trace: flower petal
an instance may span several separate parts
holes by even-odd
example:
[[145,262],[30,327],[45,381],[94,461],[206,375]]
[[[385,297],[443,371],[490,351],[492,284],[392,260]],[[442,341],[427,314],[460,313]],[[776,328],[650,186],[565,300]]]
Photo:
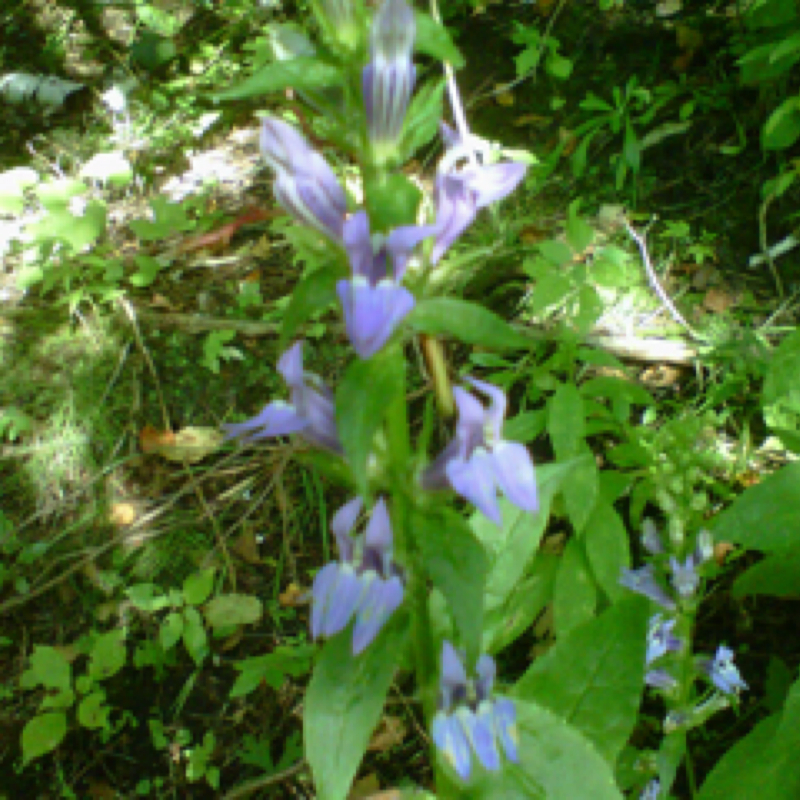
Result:
[[495,737],[494,721],[491,702],[480,703],[476,713],[463,706],[457,710],[456,714],[480,763],[489,771],[497,771],[500,767],[500,757]]
[[225,424],[221,426],[226,434],[226,439],[241,437],[246,443],[269,437],[287,435],[302,431],[308,427],[308,421],[302,417],[294,406],[280,400],[276,400],[264,407],[256,416],[241,423]]
[[354,552],[354,544],[351,534],[363,506],[362,498],[357,495],[337,510],[331,522],[331,529],[335,536],[341,561],[352,563]]
[[492,454],[493,458],[494,475],[502,491],[511,503],[528,512],[535,512],[539,509],[538,497],[533,464],[529,452],[525,446],[516,442],[502,441],[494,446]]
[[[403,584],[397,575],[385,580],[374,573],[364,573],[370,575],[371,579],[362,597],[357,610],[352,643],[353,654],[358,655],[372,642],[388,619],[402,603],[404,594]],[[361,580],[370,580],[364,576]]]
[[332,636],[343,630],[347,626],[361,601],[365,588],[362,578],[347,564],[338,564],[337,579],[328,592],[326,605],[323,614],[321,629],[321,635],[328,637]]
[[432,737],[438,749],[460,778],[465,781],[469,778],[471,770],[471,760],[470,749],[467,738],[458,720],[454,715],[439,712],[435,715],[432,725]]
[[330,593],[337,582],[340,565],[336,562],[330,562],[321,569],[315,575],[311,591],[312,600],[311,619],[311,631],[312,639],[316,639],[323,633],[330,600]]
[[[373,509],[372,514],[366,528],[364,541],[365,545],[364,560],[363,566],[373,569],[384,577],[391,557],[393,542],[392,528],[385,500],[382,496],[376,503]],[[366,563],[368,558],[373,563]]]
[[505,757],[510,761],[518,764],[518,735],[516,723],[516,707],[511,699],[499,697],[494,700],[493,711],[495,730],[504,750]]
[[496,675],[496,665],[494,659],[487,654],[483,654],[479,658],[476,664],[475,671],[478,677],[475,682],[476,694],[479,702],[488,699],[492,691]]
[[392,260],[392,270],[395,281],[401,281],[405,271],[405,267],[413,251],[419,243],[427,237],[435,235],[436,225],[414,226],[401,226],[394,229],[387,236],[385,246]]
[[473,222],[477,213],[476,199],[465,183],[456,175],[437,175],[434,187],[434,199],[436,210],[436,240],[431,252],[430,263],[435,265],[458,238]]
[[454,458],[448,463],[445,470],[449,481],[455,491],[474,505],[487,517],[498,525],[502,525],[502,519],[497,500],[493,457],[484,448],[477,448],[468,460]]
[[649,564],[637,569],[623,569],[619,582],[623,586],[645,596],[665,609],[671,611],[675,610],[676,606],[674,601],[655,579],[653,566]]
[[294,127],[277,118],[271,116],[267,116],[262,119],[260,138],[260,147],[263,157],[274,170],[292,172],[299,166],[302,166],[303,162],[312,151],[305,139]]
[[509,161],[496,164],[473,166],[468,166],[462,169],[459,174],[474,195],[477,209],[481,209],[504,198],[516,189],[525,176],[528,166],[520,162]]
[[380,281],[374,288],[364,277],[357,276],[351,279],[339,281],[337,285],[337,293],[342,304],[348,337],[356,352],[362,359],[366,359],[377,353],[390,337],[401,320],[411,311],[415,304],[414,296],[405,288],[388,279]]

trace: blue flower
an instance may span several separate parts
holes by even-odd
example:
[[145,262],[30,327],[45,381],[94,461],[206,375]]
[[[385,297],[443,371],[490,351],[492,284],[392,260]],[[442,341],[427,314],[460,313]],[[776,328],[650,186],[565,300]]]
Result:
[[371,60],[362,72],[362,89],[370,141],[376,162],[383,163],[394,155],[415,81],[415,68],[412,62],[413,45],[416,31],[413,10],[405,0],[385,0],[373,18],[371,42]]
[[332,393],[316,374],[303,372],[302,341],[297,341],[281,356],[277,368],[290,389],[291,404],[284,401],[273,401],[262,409],[256,416],[242,423],[222,425],[228,438],[240,437],[246,442],[296,433],[311,443],[339,454],[344,452],[336,430],[334,399]]
[[496,671],[494,660],[488,655],[481,656],[476,665],[476,678],[469,681],[460,656],[449,642],[445,641],[442,646],[439,709],[432,722],[432,737],[438,749],[463,781],[471,775],[473,753],[484,768],[496,772],[501,766],[500,747],[508,761],[518,762],[518,743],[516,727],[516,712],[513,702],[506,698],[491,697]]
[[387,620],[403,601],[404,586],[400,570],[393,562],[392,552],[393,538],[387,507],[382,498],[376,503],[362,540],[354,540],[351,534],[363,504],[361,498],[356,497],[336,512],[331,524],[339,551],[339,561],[329,563],[316,574],[312,587],[311,635],[314,639],[333,636],[342,631],[355,616],[352,645],[354,655],[361,653],[375,638]]
[[359,211],[348,218],[343,227],[343,238],[353,275],[352,279],[342,280],[337,283],[337,293],[342,304],[348,337],[356,352],[363,359],[369,358],[385,344],[399,323],[415,306],[414,296],[400,284],[410,255],[419,242],[434,231],[429,226],[405,226],[394,229],[386,237],[379,235],[371,236],[368,217],[365,211]]
[[663,587],[656,581],[653,564],[648,564],[638,569],[623,569],[620,584],[633,591],[643,595],[667,610],[672,611],[676,610],[676,604]]
[[276,198],[281,207],[298,220],[314,228],[339,244],[342,240],[342,228],[346,214],[346,196],[330,167],[321,155],[312,149],[301,134],[288,124],[274,117],[265,117],[262,121],[260,144],[262,155],[277,175],[273,187]]
[[481,512],[498,525],[503,523],[496,496],[498,487],[513,504],[526,511],[535,512],[538,508],[538,497],[532,460],[524,445],[502,439],[502,426],[507,404],[506,395],[501,389],[479,380],[467,377],[466,382],[491,399],[488,408],[463,388],[455,386],[453,393],[459,415],[454,438],[424,471],[421,478],[423,488],[435,490],[449,487],[476,506]]
[[[491,148],[482,140],[467,133],[463,136],[442,123],[442,134],[448,148],[438,166],[434,187],[434,203],[436,211],[436,238],[431,254],[431,263],[436,264],[449,248],[475,219],[478,211],[504,198],[516,188],[525,176],[527,165],[518,162],[478,163],[477,156],[489,152]],[[466,165],[460,165],[466,159]]]
[[725,695],[736,695],[743,690],[747,690],[748,686],[733,663],[734,653],[728,646],[720,645],[717,650],[714,659],[707,659],[701,662],[701,669],[718,689]]
[[679,652],[683,645],[682,640],[671,633],[678,621],[674,619],[664,621],[662,614],[656,614],[649,620],[646,656],[646,665],[648,666],[658,659],[670,652]]
[[700,583],[700,576],[697,570],[697,564],[693,554],[689,554],[686,558],[683,564],[673,556],[670,557],[671,577],[672,584],[680,597],[684,599],[688,599],[694,595]]
[[658,800],[661,796],[661,785],[658,778],[653,778],[644,788],[639,796],[639,800]]

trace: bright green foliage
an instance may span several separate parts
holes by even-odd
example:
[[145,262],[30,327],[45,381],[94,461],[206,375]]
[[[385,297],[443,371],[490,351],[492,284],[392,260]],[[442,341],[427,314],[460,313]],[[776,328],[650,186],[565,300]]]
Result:
[[549,709],[582,732],[612,766],[627,741],[636,721],[644,675],[647,605],[640,598],[628,596],[624,598],[596,618],[576,628],[533,664],[516,685],[513,693],[522,699],[535,702]]
[[303,719],[306,756],[311,768],[320,800],[345,800],[372,733],[378,722],[397,664],[401,662],[406,640],[405,628],[395,616],[394,622],[384,628],[375,642],[358,657],[352,656],[350,635],[340,635],[327,641],[319,656],[306,694]]

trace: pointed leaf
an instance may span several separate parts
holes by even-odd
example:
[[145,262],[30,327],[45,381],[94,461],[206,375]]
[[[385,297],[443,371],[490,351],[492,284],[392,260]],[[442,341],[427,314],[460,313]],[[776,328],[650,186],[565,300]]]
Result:
[[407,621],[401,614],[395,614],[391,623],[384,627],[377,639],[358,657],[353,656],[350,629],[328,640],[321,652],[306,693],[303,725],[306,756],[311,768],[318,797],[322,800],[344,800],[381,715],[385,699],[397,666],[402,661],[405,645]]
[[648,605],[637,597],[631,596],[623,599],[596,618],[576,629],[568,637],[559,640],[554,648],[534,662],[515,687],[514,694],[522,699],[535,701],[548,708],[581,731],[612,765],[628,739],[635,724],[643,688]]
[[454,298],[439,297],[420,301],[407,318],[407,322],[415,332],[426,333],[432,335],[449,334],[466,343],[479,345],[493,349],[529,349],[535,341],[519,332],[501,318],[479,305]]
[[286,348],[287,343],[293,338],[300,327],[315,314],[322,311],[336,301],[336,283],[340,276],[334,268],[323,267],[307,275],[296,284],[292,293],[290,301],[284,313],[279,342],[278,352],[283,352]]
[[717,539],[736,542],[746,547],[766,551],[781,551],[795,547],[800,526],[800,505],[797,500],[800,483],[800,461],[785,466],[758,484],[749,488],[735,500],[731,506],[716,518],[714,528]]
[[485,552],[472,530],[459,514],[446,509],[432,510],[414,509],[409,522],[414,528],[426,569],[434,585],[444,596],[454,621],[461,634],[463,644],[469,653],[477,656],[481,641],[483,606],[483,588],[486,577],[487,563]]
[[21,740],[23,755],[23,764],[27,764],[31,761],[55,749],[62,741],[67,731],[66,716],[65,712],[52,712],[39,715],[28,721],[23,729]]
[[399,353],[392,348],[387,348],[367,360],[355,359],[348,366],[336,392],[336,418],[338,431],[360,495],[367,497],[367,462],[372,449],[374,437],[384,418],[388,405],[403,389],[403,375],[404,363]]
[[595,506],[583,532],[584,545],[590,568],[595,579],[610,600],[615,603],[625,591],[618,581],[622,569],[630,566],[630,551],[627,531],[617,512],[610,503],[599,502]]
[[312,57],[300,57],[295,59],[268,64],[236,86],[212,96],[214,102],[243,99],[275,92],[291,87],[296,90],[310,89],[329,86],[341,85],[343,80],[342,74],[339,68]]
[[553,603],[556,634],[559,638],[565,636],[576,627],[589,620],[594,616],[597,600],[597,594],[594,582],[588,568],[581,543],[573,537],[567,542],[555,580]]

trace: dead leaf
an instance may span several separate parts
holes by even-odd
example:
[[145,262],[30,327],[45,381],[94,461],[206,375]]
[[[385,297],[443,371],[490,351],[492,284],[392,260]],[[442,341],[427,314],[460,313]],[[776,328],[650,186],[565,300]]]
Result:
[[144,453],[154,453],[158,452],[161,446],[172,443],[174,439],[174,434],[170,431],[159,431],[147,424],[140,432],[139,437],[140,447]]
[[279,602],[282,607],[295,607],[307,604],[306,598],[308,594],[307,590],[294,583],[290,583],[284,592],[279,594]]
[[[187,427],[174,434],[170,433],[152,436],[148,443],[149,449],[142,447],[145,452],[157,454],[171,462],[195,464],[220,448],[224,440],[224,434],[216,428],[204,427]],[[140,443],[143,437],[140,433]]]
[[136,511],[134,506],[130,503],[125,502],[113,503],[109,515],[109,520],[113,525],[122,526],[129,526],[136,518]]
[[235,648],[241,641],[244,635],[244,629],[240,626],[233,634],[225,639],[221,644],[220,649],[225,652]]
[[234,542],[231,549],[246,562],[250,564],[258,564],[262,563],[257,539],[255,533],[250,529],[246,529]]
[[373,795],[376,790],[380,790],[380,784],[378,778],[373,772],[366,776],[355,781],[348,796],[348,800],[364,800]]
[[390,716],[384,716],[381,720],[378,728],[373,734],[368,747],[368,751],[385,752],[402,743],[407,733],[407,729],[401,718]]
[[531,245],[536,244],[548,238],[549,238],[547,231],[535,225],[526,225],[520,232],[520,240],[525,244]]
[[734,294],[721,288],[710,288],[706,293],[702,302],[703,307],[711,312],[722,313],[736,304],[737,298]]
[[665,364],[661,365],[656,365],[643,370],[638,379],[646,386],[652,388],[667,388],[677,386],[681,373],[680,369],[670,365]]
[[233,236],[242,226],[256,222],[271,219],[283,212],[274,210],[268,211],[260,209],[250,209],[238,217],[215,230],[186,240],[179,246],[178,251],[184,253],[206,249],[213,250],[222,250],[228,247]]
[[560,127],[558,133],[558,141],[564,145],[562,152],[562,157],[569,157],[575,149],[578,143],[578,139],[572,131],[563,127]]
[[515,119],[512,124],[517,127],[529,126],[538,127],[544,127],[551,122],[551,118],[547,116],[531,113],[529,114],[525,114]]
[[730,553],[735,549],[735,545],[729,542],[717,542],[714,547],[714,559],[719,566],[723,566],[728,554]]
[[[512,92],[506,91],[501,91],[494,96],[495,102],[499,105],[506,107],[512,107],[515,103],[515,98]],[[495,88],[499,89],[503,87],[499,85]]]

